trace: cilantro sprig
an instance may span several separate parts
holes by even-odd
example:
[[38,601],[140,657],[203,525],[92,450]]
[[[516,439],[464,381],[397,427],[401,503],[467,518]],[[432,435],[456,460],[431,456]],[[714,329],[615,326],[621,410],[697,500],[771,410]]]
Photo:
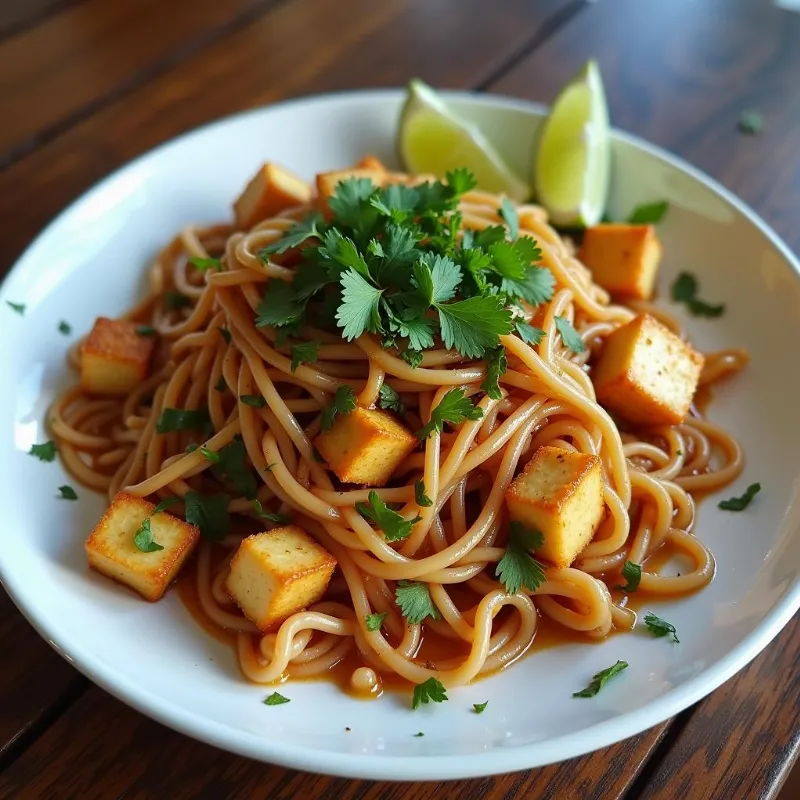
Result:
[[697,279],[690,273],[682,272],[671,286],[671,296],[674,301],[684,303],[688,311],[694,316],[713,318],[721,316],[725,310],[725,304],[712,304],[697,297],[699,286]]
[[397,512],[387,506],[376,490],[371,490],[368,496],[368,504],[361,502],[356,503],[356,508],[363,517],[375,525],[382,531],[387,542],[403,540],[411,534],[414,524],[422,518],[418,516],[411,520],[407,520]]
[[723,510],[733,511],[738,512],[743,510],[748,507],[756,495],[761,489],[761,483],[753,483],[748,486],[744,493],[740,496],[735,496],[719,502],[718,507]]
[[426,439],[435,431],[442,433],[445,423],[457,424],[469,420],[480,420],[483,416],[483,411],[472,402],[465,394],[464,390],[455,388],[448,391],[437,406],[432,409],[430,421],[419,430],[416,435],[422,442]]
[[444,345],[471,359],[487,358],[499,349],[499,337],[514,330],[511,308],[523,301],[533,305],[549,301],[556,283],[550,270],[539,265],[542,254],[533,238],[520,236],[518,215],[512,203],[504,200],[498,212],[506,224],[462,233],[459,197],[476,186],[474,175],[461,168],[448,173],[446,181],[428,182],[412,187],[397,184],[381,188],[361,177],[342,181],[328,200],[330,220],[314,214],[286,231],[283,237],[261,249],[260,256],[265,260],[294,248],[300,260],[290,283],[275,278],[267,283],[255,324],[298,332],[306,322],[340,333],[348,341],[367,333],[379,335],[384,348],[393,348],[416,368],[425,350]]
[[498,563],[496,570],[498,580],[502,583],[509,594],[515,594],[523,586],[532,591],[536,590],[546,579],[543,566],[530,555],[530,551],[540,548],[544,543],[544,536],[540,531],[526,529],[521,523],[512,522],[510,526],[509,541],[505,553]]
[[414,686],[412,704],[412,709],[415,710],[421,705],[431,702],[440,703],[448,700],[446,690],[444,686],[438,679],[431,677],[422,683]]
[[429,617],[435,620],[441,619],[441,615],[434,603],[427,584],[419,582],[399,581],[395,590],[395,598],[403,616],[410,624],[419,624]]
[[627,662],[618,660],[615,664],[595,674],[587,686],[582,690],[573,693],[572,697],[585,698],[596,696],[606,683],[610,679],[624,670],[629,666]]

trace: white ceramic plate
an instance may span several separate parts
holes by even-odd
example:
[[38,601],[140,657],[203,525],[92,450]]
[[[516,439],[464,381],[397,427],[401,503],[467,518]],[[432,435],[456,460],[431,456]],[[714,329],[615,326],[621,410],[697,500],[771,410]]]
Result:
[[[46,439],[43,422],[47,407],[68,377],[63,361],[69,340],[56,331],[61,318],[73,324],[76,335],[87,330],[96,316],[120,313],[140,295],[144,264],[184,223],[227,219],[232,201],[260,162],[272,158],[305,175],[352,163],[367,150],[392,163],[394,128],[402,94],[390,91],[345,94],[295,101],[229,118],[184,136],[134,161],[84,195],[55,220],[28,249],[2,287],[0,358],[0,507],[4,508],[0,579],[19,607],[47,640],[92,680],[146,714],[189,735],[251,757],[313,771],[372,778],[421,780],[471,777],[538,766],[598,749],[656,724],[706,695],[752,659],[780,630],[800,604],[800,539],[798,531],[800,472],[800,367],[793,344],[800,340],[800,266],[787,249],[755,214],[707,177],[664,152],[625,135],[615,134],[612,214],[622,216],[639,202],[667,198],[672,207],[660,230],[666,253],[659,284],[662,298],[677,272],[686,269],[698,275],[704,297],[727,305],[727,314],[716,320],[686,319],[693,340],[704,350],[744,346],[753,354],[749,370],[716,390],[710,417],[734,431],[745,445],[749,464],[731,494],[758,480],[765,489],[745,513],[723,513],[713,501],[702,504],[697,531],[717,556],[718,572],[710,588],[689,598],[652,606],[677,626],[681,644],[637,634],[615,636],[602,644],[562,646],[533,654],[502,674],[450,694],[450,702],[412,712],[406,699],[389,694],[376,702],[357,702],[324,682],[285,686],[291,704],[268,708],[260,702],[270,690],[243,682],[231,652],[201,631],[173,593],[155,607],[87,570],[81,543],[103,510],[105,499],[82,489],[77,504],[56,499],[57,487],[68,480],[60,465],[42,463],[26,454],[32,443]],[[451,95],[457,110],[479,122],[524,175],[541,108],[501,98]],[[594,673],[621,658],[631,666],[592,700],[571,698]],[[28,304],[24,318],[7,309],[6,300]],[[490,700],[481,716],[471,713],[471,704]]]

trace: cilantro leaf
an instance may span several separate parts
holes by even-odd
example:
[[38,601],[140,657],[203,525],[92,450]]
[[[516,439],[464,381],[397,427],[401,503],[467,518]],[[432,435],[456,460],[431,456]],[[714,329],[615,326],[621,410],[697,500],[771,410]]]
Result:
[[676,633],[676,629],[674,625],[659,617],[649,612],[644,618],[645,625],[652,635],[659,638],[671,634],[675,643],[680,643]]
[[205,433],[211,429],[211,421],[207,409],[188,409],[164,408],[156,424],[156,430],[158,434],[170,433],[185,430],[190,430]]
[[243,403],[254,408],[264,408],[267,404],[266,399],[260,395],[251,395],[240,395],[239,398]]
[[422,683],[414,686],[412,704],[412,709],[415,710],[421,705],[431,702],[439,703],[448,700],[445,687],[438,679],[431,677]]
[[151,529],[151,519],[148,517],[143,520],[141,525],[134,534],[132,540],[135,547],[141,552],[148,553],[163,550],[163,546],[154,541]]
[[631,593],[637,591],[641,578],[642,568],[639,564],[626,560],[622,569],[622,576],[628,582],[623,587],[622,585],[615,587],[623,592]]
[[225,380],[224,375],[221,374],[217,383],[214,388],[217,392],[225,392],[227,388],[227,384]]
[[491,257],[493,270],[504,277],[513,281],[520,281],[524,279],[526,275],[526,270],[528,266],[522,258],[514,245],[505,241],[492,244],[489,248],[489,253]]
[[463,389],[453,387],[442,398],[439,404],[431,410],[431,420],[417,432],[417,436],[422,442],[426,439],[435,431],[442,432],[445,423],[457,424],[467,420],[477,420],[483,418],[483,411],[467,398]]
[[422,361],[423,355],[421,351],[413,348],[408,348],[399,355],[414,369],[418,368]]
[[489,701],[486,701],[482,703],[477,703],[473,704],[473,709],[476,714],[481,714],[485,710],[487,706]]
[[57,451],[55,443],[52,441],[48,441],[41,444],[33,444],[28,454],[33,456],[44,462],[51,462],[55,460]]
[[318,350],[321,342],[316,341],[309,341],[292,345],[291,351],[292,355],[291,364],[291,371],[295,372],[298,366],[303,363],[312,363],[318,361]]
[[664,217],[669,207],[668,201],[659,201],[651,203],[639,205],[633,211],[629,217],[628,224],[658,224]]
[[204,459],[208,461],[213,463],[217,463],[220,461],[220,457],[218,453],[204,446],[200,446],[199,450]]
[[613,665],[595,674],[587,687],[578,692],[573,693],[573,697],[587,698],[595,696],[610,678],[620,673],[629,666],[627,662],[619,660]]
[[699,287],[696,278],[689,273],[682,272],[671,286],[671,296],[674,301],[684,303],[691,315],[713,318],[721,316],[725,310],[725,304],[713,305],[696,297]]
[[181,499],[177,497],[167,497],[162,500],[157,504],[152,513],[153,515],[164,512],[168,508],[177,503],[181,502]]
[[370,200],[376,188],[369,178],[348,178],[338,183],[333,194],[328,200],[328,205],[336,219],[339,223],[363,232],[370,227],[378,211],[370,204]]
[[738,123],[739,130],[743,133],[753,135],[760,133],[763,127],[763,115],[755,110],[750,109],[742,111],[740,115]]
[[351,269],[343,273],[340,280],[342,291],[343,302],[336,313],[337,325],[343,329],[342,334],[349,342],[363,334],[365,330],[375,332],[381,329],[381,323],[379,311],[382,290],[375,287],[355,271]]
[[436,305],[439,315],[442,339],[448,349],[455,349],[469,359],[481,357],[485,351],[498,346],[500,335],[510,333],[512,329],[512,316],[500,297],[490,295],[472,297],[464,300],[442,305]]
[[186,508],[185,515],[186,522],[197,526],[204,538],[210,541],[221,541],[227,535],[229,528],[229,520],[228,505],[231,498],[226,494],[204,495],[194,491],[188,491],[184,498]]
[[61,499],[72,500],[78,500],[78,496],[74,489],[68,485],[59,486],[59,490]]
[[470,244],[480,248],[488,248],[493,244],[497,242],[502,242],[506,240],[506,228],[502,225],[493,225],[485,228],[473,234]]
[[415,284],[429,305],[437,303],[442,303],[453,298],[457,288],[463,279],[460,267],[450,257],[426,253],[413,265],[413,274]]
[[580,353],[586,351],[586,345],[581,337],[569,321],[565,318],[557,315],[554,319],[556,329],[560,334],[565,347],[575,353]]
[[151,337],[156,335],[157,333],[156,329],[152,326],[148,325],[138,325],[135,330],[136,335],[144,337]]
[[722,500],[717,504],[720,509],[731,511],[741,511],[748,507],[756,495],[761,489],[761,483],[753,483],[746,488],[745,493],[738,497],[732,497],[726,500]]
[[388,615],[387,611],[382,613],[376,613],[365,615],[365,624],[368,631],[376,631],[381,629],[384,621]]
[[257,498],[252,501],[253,512],[259,517],[276,524],[285,524],[291,521],[291,517],[285,514],[271,512],[264,510],[262,504]]
[[509,540],[505,553],[498,563],[496,569],[498,580],[502,583],[509,594],[516,594],[523,586],[534,592],[546,579],[542,565],[530,555],[530,551],[540,548],[544,543],[544,538],[540,531],[526,529],[521,523],[511,522]]
[[424,583],[405,581],[398,581],[395,591],[395,598],[403,616],[410,624],[420,624],[428,617],[437,620],[441,619],[441,615],[432,600],[428,586]]
[[72,331],[71,325],[65,321],[61,320],[58,326],[58,331],[64,335],[70,335]]
[[217,329],[220,335],[226,344],[230,344],[232,339],[231,333],[229,329],[225,327],[218,326]]
[[433,321],[429,319],[410,316],[408,319],[405,315],[399,318],[395,316],[391,321],[390,327],[395,329],[399,335],[408,338],[409,347],[414,350],[422,350],[430,348],[434,345],[433,331],[434,327]]
[[424,732],[420,732],[422,731],[415,733],[414,736],[415,738],[422,737],[425,735]]
[[378,406],[383,409],[390,410],[401,416],[405,416],[406,410],[398,392],[385,381],[381,385],[379,392]]
[[515,323],[516,331],[522,340],[532,346],[537,346],[541,341],[545,333],[542,329],[532,326],[527,323],[520,321]]
[[17,303],[10,301],[6,301],[7,305],[13,310],[20,315],[24,316],[26,308],[26,304]]
[[[526,271],[523,278],[519,280],[504,278],[501,284],[502,291],[513,297],[518,297],[533,306],[548,302],[552,299],[555,289],[555,278],[550,270],[545,267],[529,266]],[[520,239],[517,244],[526,240]]]
[[222,270],[222,263],[220,258],[211,258],[191,257],[188,262],[197,269],[202,272],[212,269],[218,271]]
[[323,431],[330,430],[337,414],[347,414],[353,411],[358,403],[353,389],[348,385],[341,385],[337,389],[331,402],[322,412],[321,426]]
[[519,221],[517,209],[513,203],[507,198],[503,198],[500,208],[498,212],[500,216],[504,221],[508,227],[509,231],[509,237],[513,240],[518,239],[519,229]]
[[263,261],[267,261],[270,254],[281,254],[292,248],[297,247],[312,238],[321,239],[317,226],[322,220],[322,216],[317,212],[310,214],[301,222],[286,230],[282,238],[266,246],[259,251],[259,256]]
[[432,506],[433,502],[429,496],[425,492],[425,487],[423,479],[420,479],[415,482],[415,502],[421,507],[428,507]]
[[468,192],[477,187],[478,183],[476,178],[472,172],[465,168],[461,167],[447,172],[445,177],[448,185],[455,195],[461,195]]
[[351,238],[345,237],[337,228],[332,228],[324,235],[324,246],[319,249],[320,255],[333,261],[348,270],[352,270],[359,274],[363,277],[369,279],[370,275],[369,268],[363,256]]
[[278,327],[298,322],[304,314],[306,304],[304,300],[297,297],[292,285],[280,279],[274,278],[267,283],[260,305],[257,310],[257,317],[255,323],[257,327],[274,326]]
[[246,498],[250,499],[254,498],[257,490],[257,483],[255,475],[247,462],[247,453],[243,440],[237,436],[217,452],[218,459],[213,470],[221,478],[230,482]]
[[290,702],[290,699],[284,696],[277,692],[272,692],[263,702],[262,700],[263,704],[269,706],[273,706],[285,704]]
[[387,542],[403,540],[411,534],[414,524],[419,521],[420,517],[411,520],[407,520],[397,512],[387,506],[376,490],[370,490],[368,497],[368,505],[362,502],[356,503],[356,508],[363,517],[374,524],[382,531]]
[[481,387],[491,399],[502,399],[502,394],[499,383],[499,379],[506,371],[508,366],[505,348],[501,346],[488,353],[486,358],[487,366],[487,373]]

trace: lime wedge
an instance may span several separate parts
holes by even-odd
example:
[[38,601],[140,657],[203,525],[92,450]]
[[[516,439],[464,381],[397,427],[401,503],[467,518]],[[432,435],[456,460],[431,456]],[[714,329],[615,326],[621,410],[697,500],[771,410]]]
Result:
[[480,188],[490,192],[502,193],[519,202],[530,197],[530,188],[513,173],[479,129],[451,111],[433,89],[419,80],[412,80],[408,86],[408,95],[400,116],[398,131],[398,151],[406,169],[412,173],[432,174],[442,178],[448,170],[466,166],[475,176]]
[[607,199],[610,171],[609,116],[600,72],[595,61],[589,61],[579,75],[561,90],[543,127],[534,159],[534,182],[538,201],[546,208],[554,224],[566,226],[592,226],[601,220]]

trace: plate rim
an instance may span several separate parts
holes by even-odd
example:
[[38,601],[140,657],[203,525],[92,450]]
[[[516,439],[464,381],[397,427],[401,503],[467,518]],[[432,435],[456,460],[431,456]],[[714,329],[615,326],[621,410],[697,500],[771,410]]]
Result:
[[[789,585],[762,620],[725,655],[695,677],[641,707],[574,732],[536,743],[487,751],[484,755],[380,756],[309,749],[263,737],[210,720],[168,700],[156,699],[123,674],[98,662],[89,648],[53,629],[27,605],[23,586],[15,580],[4,551],[0,548],[0,582],[12,601],[40,636],[83,675],[121,701],[154,720],[185,735],[247,758],[300,770],[352,778],[403,781],[466,779],[542,767],[602,749],[653,727],[705,697],[754,659],[775,638],[800,607],[800,576]],[[131,159],[81,192],[36,235],[15,261],[0,285],[0,299],[5,299],[8,287],[31,251],[69,214],[115,181],[162,153],[210,130],[249,117],[306,104],[399,100],[404,96],[404,88],[348,90],[301,95],[223,116],[181,133]],[[755,227],[790,267],[800,282],[800,261],[784,241],[752,208],[719,182],[680,157],[633,134],[612,127],[612,136],[662,161],[713,191]],[[443,91],[444,98],[474,102],[489,108],[507,108],[541,116],[547,109],[543,104],[505,95],[464,91]]]

